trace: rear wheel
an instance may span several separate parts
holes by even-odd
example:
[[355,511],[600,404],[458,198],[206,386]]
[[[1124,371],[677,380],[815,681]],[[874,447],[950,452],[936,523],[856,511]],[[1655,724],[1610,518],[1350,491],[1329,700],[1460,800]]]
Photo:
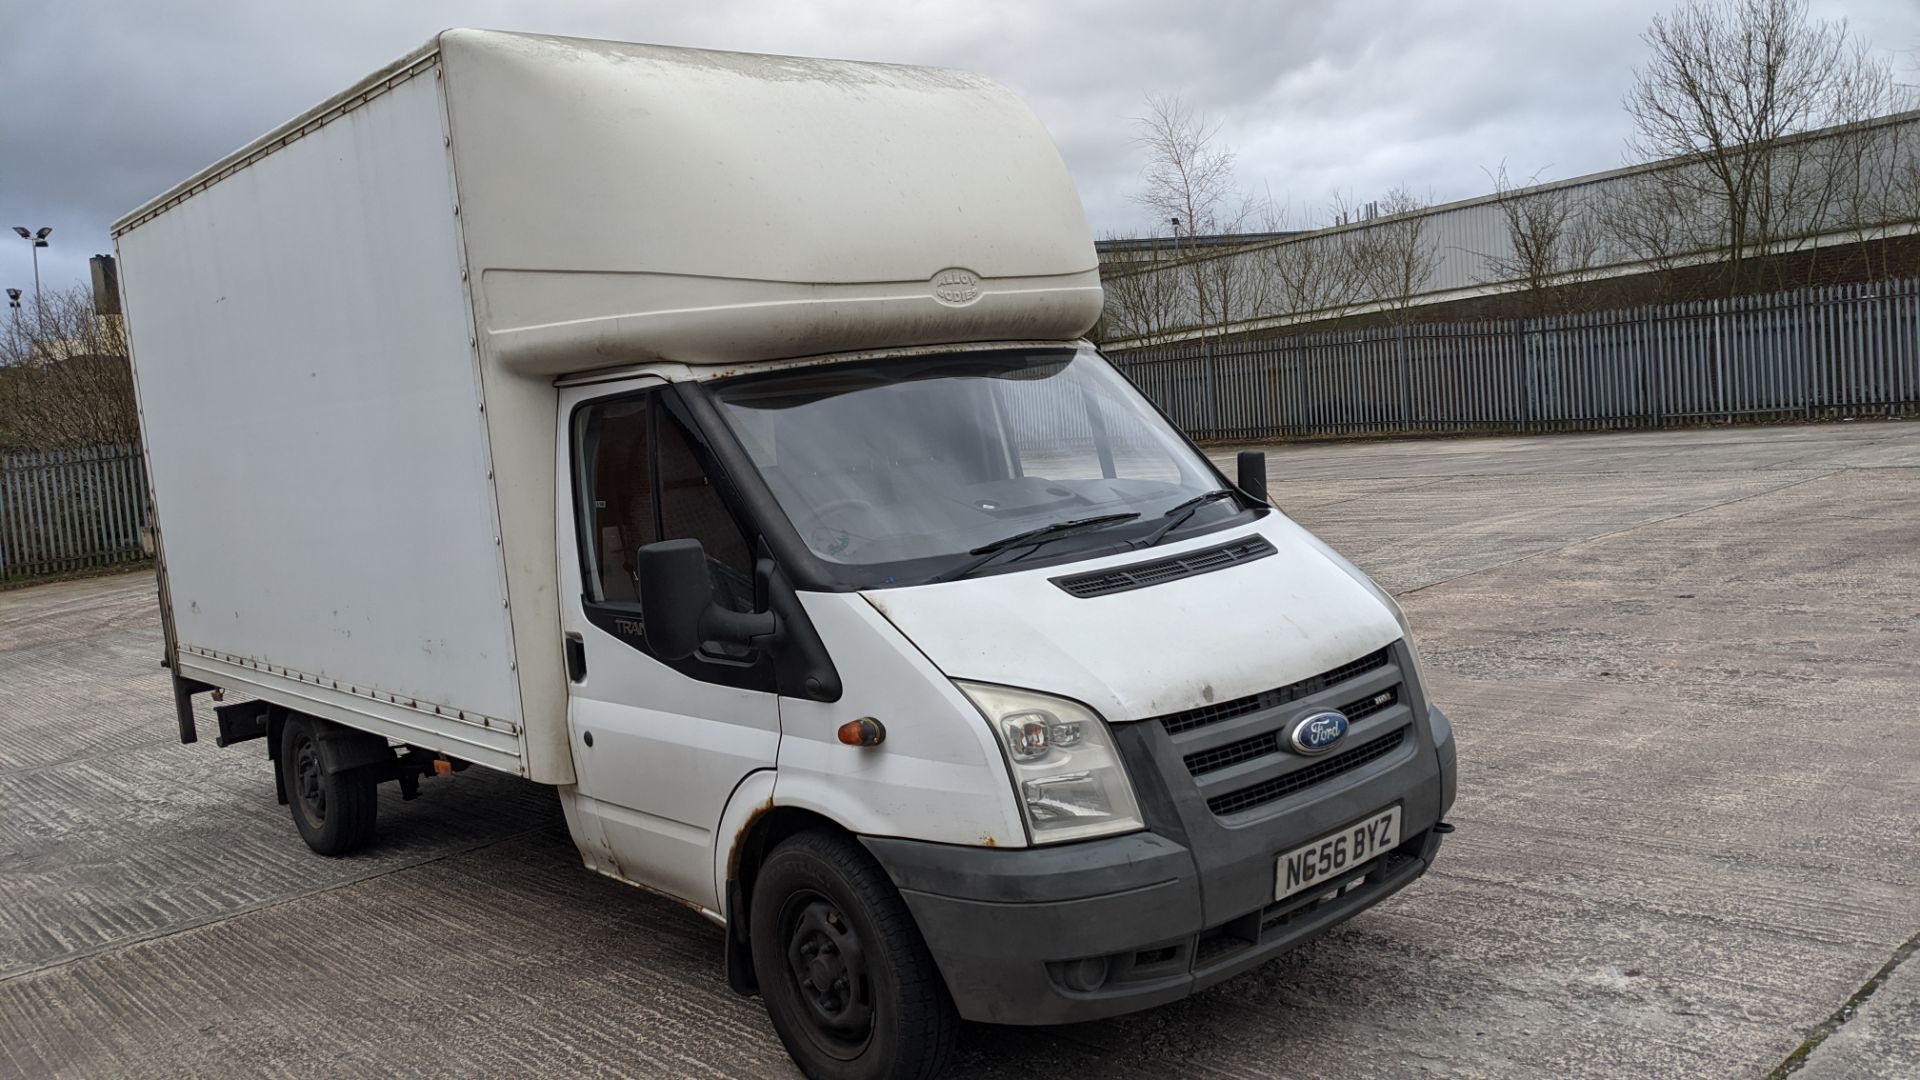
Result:
[[330,856],[343,855],[365,846],[373,837],[377,808],[377,785],[373,780],[354,777],[351,773],[329,773],[318,724],[305,716],[291,715],[283,725],[280,763],[283,784],[294,822],[304,841],[317,853]]
[[936,1076],[951,1053],[958,1021],[943,981],[902,899],[877,863],[852,838],[816,830],[795,835],[774,848],[759,871],[750,908],[751,942],[755,973],[777,1034],[803,1072],[815,1080],[904,1080]]

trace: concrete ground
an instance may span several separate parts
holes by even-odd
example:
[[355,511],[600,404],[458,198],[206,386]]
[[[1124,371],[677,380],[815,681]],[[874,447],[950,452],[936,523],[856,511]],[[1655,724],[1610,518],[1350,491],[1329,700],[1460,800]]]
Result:
[[[1276,499],[1403,597],[1460,740],[1459,826],[1431,874],[1405,892],[1296,954],[1181,1003],[1132,1018],[1054,1030],[968,1027],[956,1074],[993,1077],[1757,1076],[1797,1068],[1807,1077],[1920,1077],[1920,961],[1907,961],[1920,938],[1920,423],[1862,422],[1818,426],[1284,446],[1269,451]],[[426,784],[417,802],[383,793],[380,847],[344,861],[310,856],[276,803],[262,748],[175,744],[150,577],[124,576],[0,593],[0,1076],[373,1075],[793,1076],[759,1006],[725,989],[719,932],[676,906],[580,870],[549,791],[479,770]]]

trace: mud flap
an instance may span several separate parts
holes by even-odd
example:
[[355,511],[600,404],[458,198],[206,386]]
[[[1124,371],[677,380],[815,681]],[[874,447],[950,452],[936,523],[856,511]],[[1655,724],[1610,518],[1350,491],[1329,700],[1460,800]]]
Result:
[[754,996],[759,992],[747,935],[747,921],[744,892],[736,879],[727,882],[727,910],[729,917],[726,933],[725,964],[728,985],[741,996]]
[[385,738],[318,718],[310,718],[320,753],[322,771],[329,775],[370,767],[391,767],[395,761],[395,753]]
[[190,744],[197,741],[197,727],[192,701],[194,695],[220,689],[214,685],[183,677],[173,670],[171,676],[179,740],[183,744]]

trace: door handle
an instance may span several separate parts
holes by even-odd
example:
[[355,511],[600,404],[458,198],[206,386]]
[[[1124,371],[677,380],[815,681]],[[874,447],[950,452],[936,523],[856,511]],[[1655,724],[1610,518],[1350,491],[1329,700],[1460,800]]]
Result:
[[587,675],[586,657],[583,638],[579,633],[566,632],[564,645],[566,666],[570,681],[577,684],[583,682]]

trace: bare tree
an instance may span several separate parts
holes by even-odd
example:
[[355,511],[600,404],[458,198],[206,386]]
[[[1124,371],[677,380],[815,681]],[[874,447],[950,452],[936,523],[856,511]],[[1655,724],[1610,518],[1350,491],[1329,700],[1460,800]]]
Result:
[[19,311],[0,330],[0,447],[40,450],[138,442],[139,430],[123,324],[117,316],[96,316],[89,288],[48,292],[42,302]]
[[1708,238],[1723,254],[1729,291],[1745,288],[1749,260],[1816,229],[1833,196],[1832,162],[1821,162],[1814,141],[1792,137],[1819,127],[1862,121],[1891,107],[1896,89],[1889,65],[1850,37],[1846,22],[1813,21],[1806,0],[1685,0],[1672,13],[1656,16],[1642,37],[1651,51],[1624,103],[1635,125],[1628,148],[1647,159],[1684,159],[1676,166],[1651,175],[1666,191],[1660,199],[1639,199],[1657,210],[1697,205],[1714,226]]
[[1482,254],[1488,269],[1487,284],[1519,284],[1536,312],[1544,313],[1552,305],[1549,296],[1567,296],[1566,292],[1549,292],[1556,287],[1583,281],[1594,267],[1599,247],[1599,231],[1594,211],[1565,187],[1538,187],[1538,173],[1516,188],[1503,162],[1490,176],[1507,243],[1506,250]]
[[1425,290],[1445,258],[1429,237],[1429,201],[1414,195],[1403,187],[1396,187],[1370,207],[1375,216],[1364,227],[1353,231],[1349,248],[1356,277],[1366,297],[1380,305],[1394,323],[1407,321],[1415,297]]
[[1298,231],[1301,235],[1265,246],[1259,251],[1263,272],[1269,283],[1269,304],[1272,309],[1323,324],[1334,324],[1364,302],[1366,285],[1361,276],[1352,230],[1338,229],[1347,203],[1336,197],[1327,214],[1328,226],[1312,222],[1296,228],[1285,213],[1269,205],[1266,227],[1269,232]]
[[1908,133],[1896,146],[1888,166],[1885,180],[1878,192],[1878,215],[1883,222],[1904,224],[1920,222],[1920,141]]
[[1696,186],[1673,182],[1656,172],[1627,174],[1598,189],[1595,212],[1606,256],[1622,261],[1644,262],[1657,272],[1668,273],[1680,267],[1688,258],[1717,245],[1703,222],[1702,198]]
[[1093,334],[1101,342],[1136,340],[1149,345],[1190,323],[1191,316],[1186,294],[1187,274],[1167,271],[1167,261],[1173,257],[1171,245],[1148,239],[1109,236],[1110,245],[1102,256],[1100,270],[1104,301],[1101,319]]
[[1920,221],[1920,191],[1913,190],[1920,181],[1920,140],[1916,140],[1909,124],[1870,122],[1850,125],[1820,139],[1819,153],[1828,189],[1827,209],[1822,216],[1822,230],[1846,236],[1868,278],[1884,278],[1892,274],[1886,247],[1879,248],[1882,263],[1874,265],[1875,250],[1869,242],[1883,235],[1885,227]]
[[1360,276],[1351,232],[1335,231],[1288,241],[1265,249],[1264,255],[1271,272],[1282,310],[1322,321],[1336,322],[1361,303],[1365,286]]
[[1258,310],[1259,282],[1246,280],[1243,271],[1253,264],[1242,259],[1203,256],[1198,247],[1199,238],[1243,232],[1257,210],[1258,202],[1237,186],[1234,173],[1235,153],[1219,141],[1219,127],[1176,95],[1149,95],[1145,115],[1135,118],[1135,143],[1145,151],[1144,189],[1134,199],[1172,229],[1176,248],[1183,247],[1184,278],[1190,288],[1195,325],[1219,328]]
[[1205,320],[1208,325],[1223,332],[1235,323],[1268,314],[1275,286],[1268,263],[1255,252],[1235,249],[1219,252],[1212,257],[1198,260],[1192,266],[1194,273],[1202,280],[1206,299]]

